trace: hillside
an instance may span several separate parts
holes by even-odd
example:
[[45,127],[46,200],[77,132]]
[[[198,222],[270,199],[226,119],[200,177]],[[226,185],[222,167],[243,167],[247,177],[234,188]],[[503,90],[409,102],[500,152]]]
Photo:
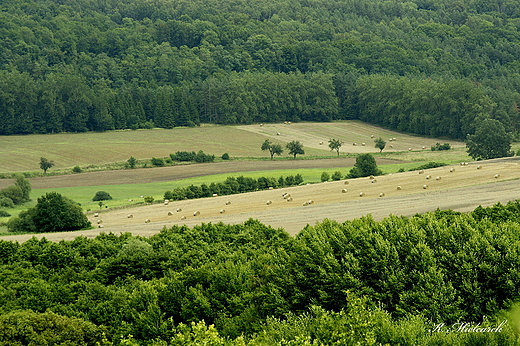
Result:
[[[329,138],[338,138],[346,142],[341,149],[341,154],[366,152],[378,153],[371,136],[381,136],[387,140],[388,146],[384,152],[402,152],[412,148],[414,152],[423,151],[423,145],[427,151],[437,142],[448,142],[455,148],[462,148],[464,143],[436,138],[428,138],[412,136],[355,121],[343,121],[330,123],[271,124],[263,126],[258,125],[242,126],[205,126],[193,128],[158,129],[131,131],[117,131],[101,133],[72,133],[2,137],[0,144],[0,172],[9,173],[38,171],[40,156],[54,161],[55,165],[49,172],[56,170],[70,169],[75,166],[79,166],[84,170],[110,169],[111,164],[124,162],[132,156],[142,161],[139,165],[150,164],[149,159],[153,157],[166,157],[178,151],[203,151],[218,158],[226,152],[233,158],[270,158],[267,153],[260,150],[263,140],[270,139],[283,145],[293,140],[297,140],[303,143],[306,154],[301,157],[335,157],[337,153],[329,151],[328,142]],[[388,138],[398,138],[391,149]],[[359,146],[353,146],[351,142],[358,141]],[[362,146],[361,142],[366,142],[366,146]],[[463,153],[461,160],[466,160]],[[287,158],[287,153],[281,156]]]
[[0,129],[0,135],[118,130],[160,127],[197,126],[205,123],[240,124],[358,119],[402,131],[436,137],[441,136],[460,139],[473,132],[479,120],[488,117],[498,119],[513,133],[520,128],[518,107],[520,103],[518,65],[520,14],[516,1],[387,0],[312,0],[301,2],[286,0],[268,1],[156,0],[119,1],[113,0],[7,0],[0,4]]

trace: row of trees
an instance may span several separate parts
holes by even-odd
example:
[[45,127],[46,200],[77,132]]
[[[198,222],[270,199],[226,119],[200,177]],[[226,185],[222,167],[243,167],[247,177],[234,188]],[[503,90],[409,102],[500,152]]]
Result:
[[[341,223],[326,220],[305,228],[295,237],[252,220],[237,225],[207,224],[193,227],[179,226],[168,228],[149,238],[134,237],[129,234],[101,234],[94,239],[83,237],[57,243],[34,238],[22,243],[0,241],[0,307],[0,342],[52,336],[57,340],[69,340],[69,345],[187,345],[253,345],[410,344],[433,345],[516,345],[520,339],[515,325],[517,319],[502,313],[519,300],[520,268],[518,235],[520,231],[520,202],[486,208],[480,207],[467,214],[449,211],[438,211],[412,217],[391,216],[377,223],[369,216]],[[502,328],[495,333],[456,333],[457,323]],[[67,323],[84,332],[82,337],[91,340],[83,344],[66,337],[75,333],[66,327]],[[439,333],[434,330],[440,325],[453,329],[451,333]]]
[[[284,152],[281,144],[273,143],[267,138],[261,145],[261,151],[268,151],[270,155],[271,160],[273,160],[274,155],[280,155]],[[288,143],[287,142],[286,146],[289,155],[292,155],[295,159],[297,155],[304,155],[305,153],[302,142],[296,141],[292,141]]]
[[206,197],[210,197],[214,195],[226,195],[250,192],[266,189],[292,186],[296,186],[303,183],[303,178],[299,173],[294,176],[290,175],[285,177],[281,175],[278,179],[271,177],[261,177],[257,179],[254,178],[241,176],[237,177],[228,177],[225,181],[220,183],[202,184],[198,186],[191,185],[185,188],[179,187],[164,193],[164,199],[171,200],[179,200],[201,198]]

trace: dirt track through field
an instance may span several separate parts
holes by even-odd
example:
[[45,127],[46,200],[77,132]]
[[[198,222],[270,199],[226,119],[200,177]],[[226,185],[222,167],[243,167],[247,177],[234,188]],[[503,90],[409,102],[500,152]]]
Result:
[[[106,185],[129,184],[135,184],[172,181],[195,177],[215,174],[270,170],[316,168],[323,168],[352,167],[355,163],[355,158],[335,158],[331,159],[309,160],[236,161],[213,163],[205,163],[143,169],[90,172],[86,173],[30,178],[32,189]],[[403,162],[384,158],[376,160],[378,165],[391,164]],[[14,183],[13,179],[0,179],[0,190]]]
[[[113,233],[130,232],[136,235],[150,236],[158,232],[164,227],[184,224],[190,227],[203,223],[223,222],[227,224],[242,223],[251,217],[276,228],[282,228],[294,235],[307,225],[312,225],[326,218],[342,222],[370,214],[378,221],[391,214],[408,216],[438,209],[449,209],[466,212],[472,210],[479,205],[488,206],[500,202],[504,203],[520,198],[520,167],[518,158],[507,159],[483,163],[473,163],[467,166],[449,166],[426,170],[422,174],[416,171],[376,177],[376,181],[366,178],[362,178],[345,181],[332,182],[256,192],[252,193],[173,202],[168,205],[158,204],[121,210],[115,210],[100,213],[98,218],[89,213],[89,218],[95,226],[98,220],[102,220],[103,228],[85,231],[36,235],[55,241],[63,239],[69,240],[78,236],[95,237],[100,231]],[[33,235],[1,237],[6,240],[24,241]],[[282,198],[283,193],[291,193],[292,201]],[[311,199],[313,204],[304,206]],[[197,210],[201,214],[193,216]],[[145,219],[150,219],[150,223],[145,223]]]

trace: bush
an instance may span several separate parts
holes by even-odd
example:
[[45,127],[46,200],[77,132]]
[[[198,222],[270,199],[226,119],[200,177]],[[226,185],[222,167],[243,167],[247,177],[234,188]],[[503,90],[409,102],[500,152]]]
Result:
[[83,172],[81,168],[82,167],[76,166],[72,169],[73,174],[74,173],[81,173]]
[[230,158],[229,154],[228,153],[224,153],[221,157],[222,160],[229,160]]
[[431,147],[432,152],[433,151],[450,150],[451,148],[450,144],[449,143],[445,143],[441,145],[441,144],[437,142],[436,145]]
[[7,212],[8,211],[2,210],[0,210],[0,217],[9,217],[12,215]]
[[15,205],[21,204],[25,201],[24,196],[23,190],[19,186],[13,185],[12,185],[0,190],[0,197],[10,198]]
[[210,155],[204,154],[205,153],[201,150],[195,155],[194,160],[195,162],[200,163],[209,162],[213,162],[215,158],[215,156],[214,155]]
[[336,171],[332,174],[331,178],[333,181],[337,181],[341,180],[343,176],[341,172],[340,171]]
[[4,196],[0,196],[0,207],[9,208],[14,208],[15,205],[12,199],[9,198]]
[[154,201],[154,197],[152,196],[148,196],[144,197],[144,202],[147,203],[153,203]]
[[353,178],[366,177],[372,175],[381,175],[382,171],[378,168],[376,162],[374,158],[371,154],[361,154],[356,157],[356,162],[353,168],[349,172],[346,178]]
[[323,172],[321,175],[321,182],[325,182],[330,180],[330,176],[327,172]]
[[134,169],[135,168],[137,163],[137,159],[133,158],[135,157],[130,157],[127,161],[128,166],[130,169]]
[[108,193],[104,191],[97,191],[95,195],[92,200],[94,201],[98,201],[111,200],[112,198],[109,193]]
[[158,158],[152,157],[151,162],[152,165],[160,167],[165,166],[164,160],[162,158]]
[[174,161],[193,161],[197,153],[193,152],[179,151],[174,154],[170,154],[170,158]]
[[73,231],[90,227],[91,225],[81,208],[78,204],[56,192],[51,192],[38,198],[36,206],[20,213],[18,217],[11,218],[8,223],[7,227],[9,231],[18,232],[50,232]]

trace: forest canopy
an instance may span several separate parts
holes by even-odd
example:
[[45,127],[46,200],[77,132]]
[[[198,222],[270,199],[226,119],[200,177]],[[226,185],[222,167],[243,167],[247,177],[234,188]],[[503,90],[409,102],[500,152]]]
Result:
[[501,121],[509,132],[518,132],[520,125],[518,112],[520,81],[519,69],[520,43],[520,10],[516,1],[374,0],[244,1],[176,0],[172,1],[122,0],[7,0],[0,3],[0,135],[39,133],[97,131],[156,127],[195,126],[201,123],[237,124],[284,121],[329,121],[339,119],[357,119],[413,133],[462,139],[475,131],[475,123],[487,117]]

